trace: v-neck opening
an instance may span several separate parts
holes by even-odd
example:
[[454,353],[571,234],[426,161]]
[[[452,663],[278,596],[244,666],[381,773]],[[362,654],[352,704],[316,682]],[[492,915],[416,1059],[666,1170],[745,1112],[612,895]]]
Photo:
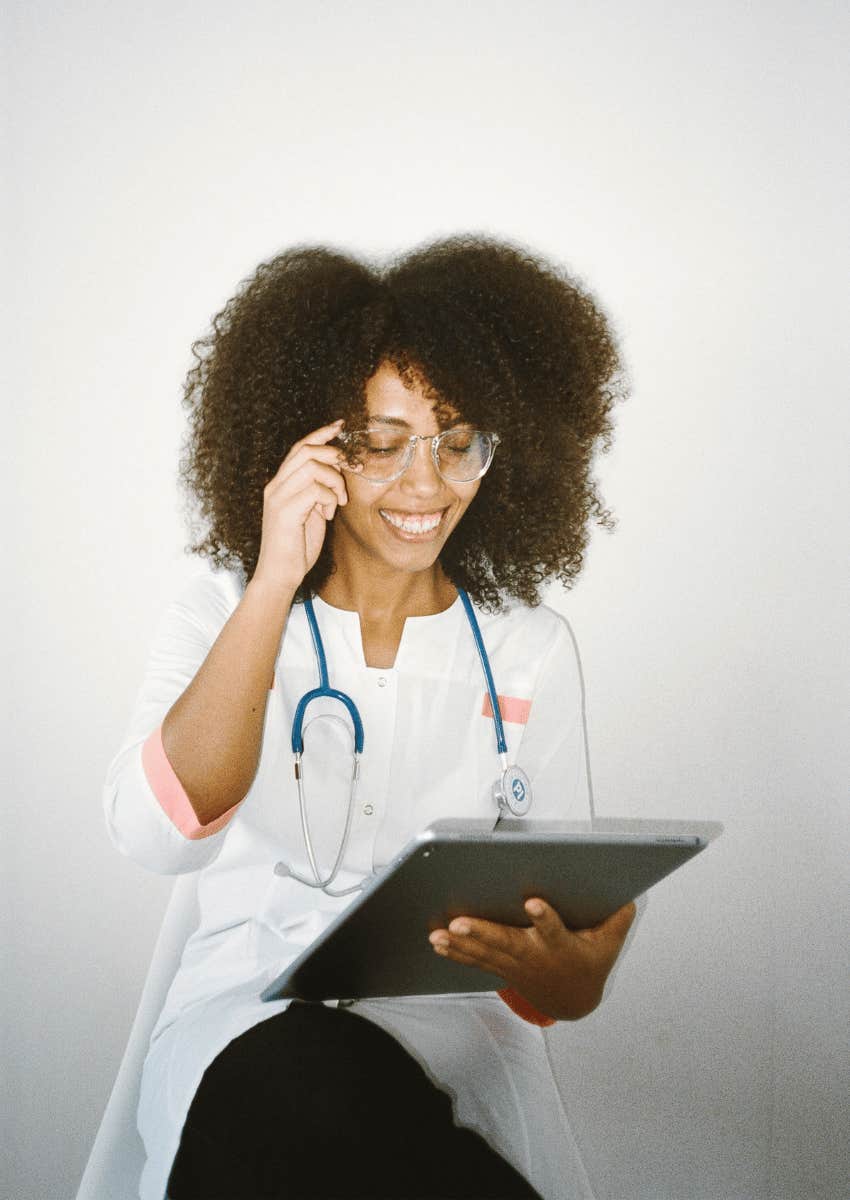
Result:
[[378,674],[398,671],[400,666],[412,643],[416,641],[420,632],[426,632],[428,623],[445,622],[453,621],[458,611],[463,607],[459,591],[451,605],[438,613],[406,616],[393,667],[371,667],[365,661],[360,613],[356,610],[345,610],[329,604],[316,594],[312,597],[314,606],[318,603],[320,612],[324,608],[328,615],[333,615],[343,626],[348,635],[348,641],[358,658],[360,668]]

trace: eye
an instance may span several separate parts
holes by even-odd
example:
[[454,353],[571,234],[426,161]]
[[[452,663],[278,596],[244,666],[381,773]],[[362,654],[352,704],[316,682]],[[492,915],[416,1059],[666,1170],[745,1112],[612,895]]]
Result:
[[407,445],[407,439],[401,436],[377,431],[370,431],[365,441],[367,449],[373,453],[396,453]]
[[348,459],[358,461],[364,459],[375,461],[391,458],[400,455],[407,446],[407,437],[388,431],[376,429],[354,431],[349,436],[345,446],[345,451]]
[[447,432],[440,444],[440,453],[451,457],[480,456],[489,448],[486,436],[472,428]]

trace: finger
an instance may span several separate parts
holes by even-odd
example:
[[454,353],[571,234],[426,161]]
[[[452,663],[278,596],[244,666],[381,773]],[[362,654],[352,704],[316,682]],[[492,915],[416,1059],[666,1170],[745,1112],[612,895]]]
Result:
[[479,950],[452,942],[448,945],[435,946],[435,950],[440,956],[462,964],[475,967],[497,976],[501,979],[507,979],[507,974],[515,969],[516,964],[505,956],[494,954],[489,956]]
[[312,456],[324,457],[328,461],[336,461],[340,456],[341,447],[328,444],[340,435],[345,421],[341,420],[311,432],[293,443],[284,457],[273,479],[277,480],[290,472],[290,468],[296,467]]
[[484,920],[465,917],[459,917],[450,922],[449,927],[450,934],[477,942],[494,950],[513,955],[519,952],[524,942],[525,931],[518,928]]
[[507,970],[516,971],[518,964],[517,955],[509,950],[504,949],[490,943],[476,940],[472,935],[461,935],[448,933],[448,942],[442,941],[442,948],[452,955],[462,955],[464,961],[478,965],[485,969],[502,971]]
[[339,447],[328,445],[303,446],[296,451],[291,451],[281,463],[276,473],[269,481],[268,487],[278,487],[297,473],[311,467],[317,468],[321,465],[325,469],[340,471],[344,458]]
[[291,505],[294,517],[303,525],[315,511],[327,521],[333,519],[339,502],[338,493],[318,482],[313,482],[293,497],[288,498],[287,503]]
[[272,492],[285,498],[299,490],[314,480],[320,481],[333,490],[341,497],[346,495],[346,486],[344,478],[339,469],[334,463],[323,462],[315,459],[308,459],[281,477]]
[[564,934],[568,932],[556,910],[545,901],[537,896],[526,901],[524,908],[533,921],[534,928],[545,942],[553,944],[563,939]]
[[311,432],[304,437],[295,441],[290,448],[286,458],[290,458],[303,451],[324,447],[340,435],[344,425],[344,419],[340,418],[336,421]]
[[293,443],[293,448],[317,442],[326,442],[338,435],[345,423],[345,418],[339,418],[334,421],[315,430],[305,435],[305,437]]
[[340,504],[347,503],[347,490],[344,478],[338,469],[333,466],[312,459],[306,461],[299,467],[273,481],[274,485],[267,485],[266,494],[280,500],[285,500],[302,490],[312,482],[319,482],[335,493]]

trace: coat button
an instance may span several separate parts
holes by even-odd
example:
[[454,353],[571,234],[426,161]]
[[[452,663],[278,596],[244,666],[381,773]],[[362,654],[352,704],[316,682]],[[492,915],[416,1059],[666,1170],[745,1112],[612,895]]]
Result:
[[377,682],[379,687],[383,687],[386,686],[387,680],[384,676],[378,678]]
[[368,816],[373,814],[374,810],[372,804],[366,803],[368,804],[364,804],[363,809],[364,814]]

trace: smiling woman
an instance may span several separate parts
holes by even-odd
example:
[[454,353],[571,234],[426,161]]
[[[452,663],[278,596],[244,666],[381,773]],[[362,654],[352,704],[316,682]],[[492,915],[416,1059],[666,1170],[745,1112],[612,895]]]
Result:
[[[409,420],[411,433],[430,434],[451,428],[458,421],[502,438],[477,502],[440,548],[445,573],[489,609],[501,610],[507,594],[532,606],[540,601],[540,585],[556,578],[568,587],[580,572],[591,521],[612,525],[590,473],[593,455],[610,444],[612,407],[627,391],[615,338],[601,306],[565,269],[519,246],[481,236],[459,235],[417,249],[382,266],[322,247],[295,247],[260,265],[213,321],[213,333],[195,343],[196,365],[187,376],[184,396],[192,427],[181,465],[181,479],[190,502],[198,505],[207,527],[191,550],[251,578],[258,560],[264,485],[274,476],[284,455],[306,432],[342,416],[349,431],[369,429],[372,415]],[[321,590],[333,570],[332,538],[295,593],[297,602]],[[429,447],[417,446],[418,462]]]
[[610,408],[623,390],[614,338],[597,303],[560,268],[509,244],[470,235],[436,242],[382,268],[322,247],[291,249],[259,267],[197,343],[184,394],[191,420],[180,475],[207,528],[190,548],[216,568],[193,581],[162,618],[126,739],[109,768],[104,793],[107,826],[117,848],[156,872],[199,872],[200,923],[186,945],[144,1061],[138,1122],[148,1157],[139,1192],[143,1200],[223,1196],[588,1197],[592,1195],[552,1074],[542,1027],[593,1010],[635,915],[630,905],[593,930],[569,931],[542,898],[530,897],[523,930],[463,917],[432,933],[429,951],[498,975],[502,991],[358,1001],[356,1010],[261,1001],[261,991],[422,828],[447,815],[495,821],[505,797],[542,819],[588,816],[579,670],[564,618],[540,602],[539,588],[553,577],[569,585],[580,568],[590,519],[610,523],[590,476],[592,456],[610,437]]

